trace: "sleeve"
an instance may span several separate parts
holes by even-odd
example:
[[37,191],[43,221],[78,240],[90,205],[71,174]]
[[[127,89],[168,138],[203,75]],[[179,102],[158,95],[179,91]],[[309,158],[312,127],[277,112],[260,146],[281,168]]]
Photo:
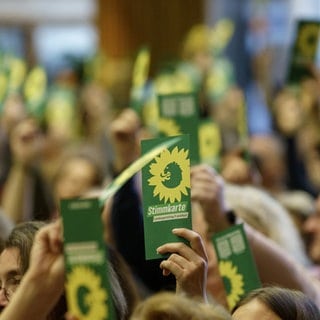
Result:
[[142,209],[139,195],[135,187],[134,178],[131,178],[115,195],[111,211],[111,223],[113,230],[115,243],[118,250],[131,268],[134,275],[138,277],[147,288],[152,291],[167,290],[175,290],[175,278],[171,275],[165,278],[162,274],[162,271],[159,266],[162,259],[152,260],[145,260],[144,237],[143,222]]

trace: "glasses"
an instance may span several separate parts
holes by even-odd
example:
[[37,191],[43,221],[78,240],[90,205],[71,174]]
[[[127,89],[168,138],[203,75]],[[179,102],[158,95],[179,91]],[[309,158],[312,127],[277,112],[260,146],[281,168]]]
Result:
[[9,301],[19,285],[21,281],[21,280],[20,276],[19,278],[10,278],[3,284],[0,283],[0,291],[3,290],[5,298]]

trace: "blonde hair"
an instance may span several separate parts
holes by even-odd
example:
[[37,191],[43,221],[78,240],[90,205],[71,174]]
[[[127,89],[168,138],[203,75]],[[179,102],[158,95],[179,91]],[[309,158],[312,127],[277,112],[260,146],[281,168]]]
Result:
[[296,260],[305,265],[310,265],[310,262],[305,251],[303,241],[300,236],[299,232],[294,223],[288,211],[272,196],[267,192],[262,189],[249,185],[244,186],[240,186],[232,184],[225,184],[225,194],[227,205],[233,209],[240,218],[257,230],[261,232],[271,239],[283,248],[296,259]]
[[199,320],[197,319],[206,320],[231,320],[231,316],[222,306],[202,303],[196,300],[194,300],[185,296],[178,295],[172,292],[160,292],[151,296],[139,304],[138,305],[129,320]]

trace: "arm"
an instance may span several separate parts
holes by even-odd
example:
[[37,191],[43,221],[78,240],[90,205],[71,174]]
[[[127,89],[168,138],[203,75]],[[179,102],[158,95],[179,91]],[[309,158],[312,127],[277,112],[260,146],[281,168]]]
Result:
[[[289,254],[269,239],[246,224],[245,228],[248,239],[257,267],[262,284],[275,284],[294,289],[301,290],[320,305],[320,285],[318,280],[312,279],[307,270],[293,260]],[[227,228],[231,225],[226,214],[227,208],[224,202],[223,189],[223,182],[213,169],[205,165],[202,165],[192,168],[191,181],[191,192],[192,198],[200,203],[206,220],[209,226],[209,232],[218,232]]]
[[23,199],[28,185],[27,181],[30,181],[30,177],[28,175],[27,169],[25,169],[23,165],[17,164],[13,164],[10,169],[9,174],[4,185],[3,193],[2,198],[1,205],[4,210],[5,214],[7,215],[16,223],[26,220],[28,219],[23,215],[24,210],[24,203]]
[[112,232],[116,248],[121,254],[131,268],[134,274],[138,276],[149,290],[156,291],[163,289],[173,289],[175,285],[175,280],[173,276],[163,277],[162,273],[159,267],[161,259],[151,260],[146,260],[145,256],[144,239],[143,220],[141,202],[138,191],[134,182],[134,178],[132,178],[117,192],[112,201],[111,216],[111,220]]
[[13,163],[11,167],[6,181],[4,187],[1,204],[6,214],[15,222],[20,222],[25,220],[29,220],[33,217],[28,216],[32,210],[30,206],[32,206],[33,192],[33,187],[34,179],[32,166],[40,151],[40,137],[38,134],[36,122],[32,119],[25,119],[16,125],[12,130],[10,137],[10,147],[13,157]]
[[[138,276],[149,290],[156,291],[175,287],[175,280],[173,276],[163,277],[162,273],[159,267],[161,259],[145,261],[144,236],[141,200],[141,191],[140,186],[137,182],[137,175],[131,179],[117,192],[112,201],[111,216],[110,220],[112,230],[113,242],[128,264],[131,268],[134,274]],[[141,137],[140,122],[137,114],[131,109],[125,109],[113,122],[111,126],[111,134],[113,145],[115,151],[114,162],[114,170],[119,173],[124,169],[133,161],[137,159],[139,155],[139,141]]]
[[139,154],[139,137],[140,121],[138,116],[134,110],[130,109],[124,109],[120,114],[111,124],[110,130],[110,134],[114,152],[113,168],[116,173],[120,172],[125,168],[132,162],[138,158]]
[[278,285],[292,289],[300,290],[310,297],[319,307],[320,303],[320,284],[318,280],[314,278],[312,278],[308,271],[301,265],[294,260],[287,252],[272,241],[246,224],[245,228],[249,243],[252,250],[260,278],[263,284],[269,284]]

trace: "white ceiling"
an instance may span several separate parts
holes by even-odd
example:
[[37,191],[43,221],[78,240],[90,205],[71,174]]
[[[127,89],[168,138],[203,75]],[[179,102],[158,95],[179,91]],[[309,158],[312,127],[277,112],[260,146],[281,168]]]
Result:
[[26,24],[58,22],[81,22],[93,20],[96,16],[97,6],[96,0],[0,0],[0,24]]

